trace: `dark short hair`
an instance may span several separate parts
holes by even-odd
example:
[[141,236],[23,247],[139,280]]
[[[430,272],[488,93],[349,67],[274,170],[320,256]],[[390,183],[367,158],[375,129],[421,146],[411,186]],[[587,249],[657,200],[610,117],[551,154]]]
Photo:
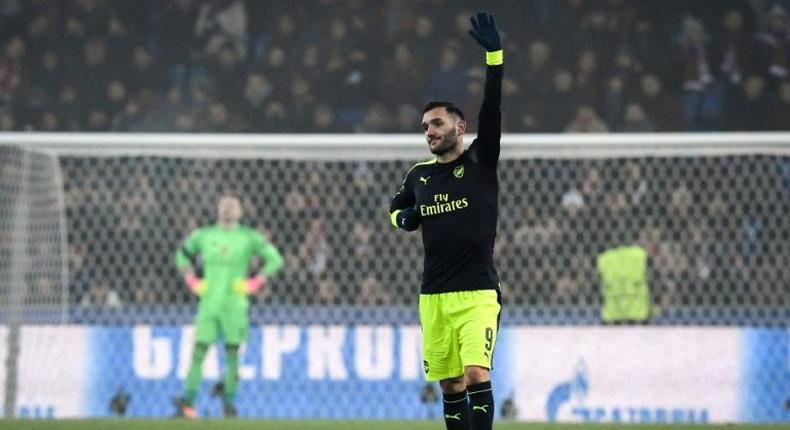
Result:
[[444,107],[448,113],[456,115],[463,120],[465,120],[463,112],[457,107],[454,103],[445,101],[429,101],[425,106],[422,112],[423,114],[429,111],[440,107]]

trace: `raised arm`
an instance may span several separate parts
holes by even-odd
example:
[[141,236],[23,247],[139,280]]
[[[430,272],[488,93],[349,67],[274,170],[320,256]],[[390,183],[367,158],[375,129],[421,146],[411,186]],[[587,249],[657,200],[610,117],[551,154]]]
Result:
[[501,133],[501,91],[503,72],[503,52],[499,33],[492,15],[485,12],[478,12],[476,16],[470,18],[472,28],[469,32],[486,51],[486,76],[484,96],[479,114],[478,134],[474,147],[481,164],[495,166],[499,158]]

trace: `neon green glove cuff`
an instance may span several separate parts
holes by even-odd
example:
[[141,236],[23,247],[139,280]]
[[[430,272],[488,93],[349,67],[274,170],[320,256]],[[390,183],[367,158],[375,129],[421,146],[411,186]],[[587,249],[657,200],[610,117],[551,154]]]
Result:
[[245,280],[243,279],[236,279],[233,283],[233,290],[235,294],[242,296],[246,296],[248,293],[247,285]]
[[206,281],[205,280],[201,280],[197,285],[194,291],[195,291],[196,295],[200,297],[201,297],[205,294],[208,289],[208,285]]
[[390,220],[392,225],[396,228],[398,228],[397,217],[397,215],[402,211],[400,210],[394,210],[390,215]]
[[501,50],[490,52],[486,52],[486,64],[490,66],[503,65],[503,50],[499,49]]

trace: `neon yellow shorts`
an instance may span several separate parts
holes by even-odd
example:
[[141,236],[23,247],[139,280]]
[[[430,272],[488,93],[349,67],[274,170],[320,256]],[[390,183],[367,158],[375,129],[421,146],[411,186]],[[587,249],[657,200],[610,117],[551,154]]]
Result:
[[498,328],[500,310],[499,293],[495,290],[466,291],[420,295],[419,310],[422,329],[422,344],[424,365],[427,381],[433,381],[457,377],[463,375],[465,366],[473,365],[491,369]]

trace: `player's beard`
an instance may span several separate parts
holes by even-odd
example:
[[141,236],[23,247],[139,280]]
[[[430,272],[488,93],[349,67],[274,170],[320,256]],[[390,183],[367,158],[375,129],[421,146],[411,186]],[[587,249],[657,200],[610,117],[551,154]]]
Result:
[[441,142],[435,146],[431,146],[429,141],[429,148],[432,154],[440,156],[454,149],[457,143],[457,134],[455,129],[454,129],[440,137]]

